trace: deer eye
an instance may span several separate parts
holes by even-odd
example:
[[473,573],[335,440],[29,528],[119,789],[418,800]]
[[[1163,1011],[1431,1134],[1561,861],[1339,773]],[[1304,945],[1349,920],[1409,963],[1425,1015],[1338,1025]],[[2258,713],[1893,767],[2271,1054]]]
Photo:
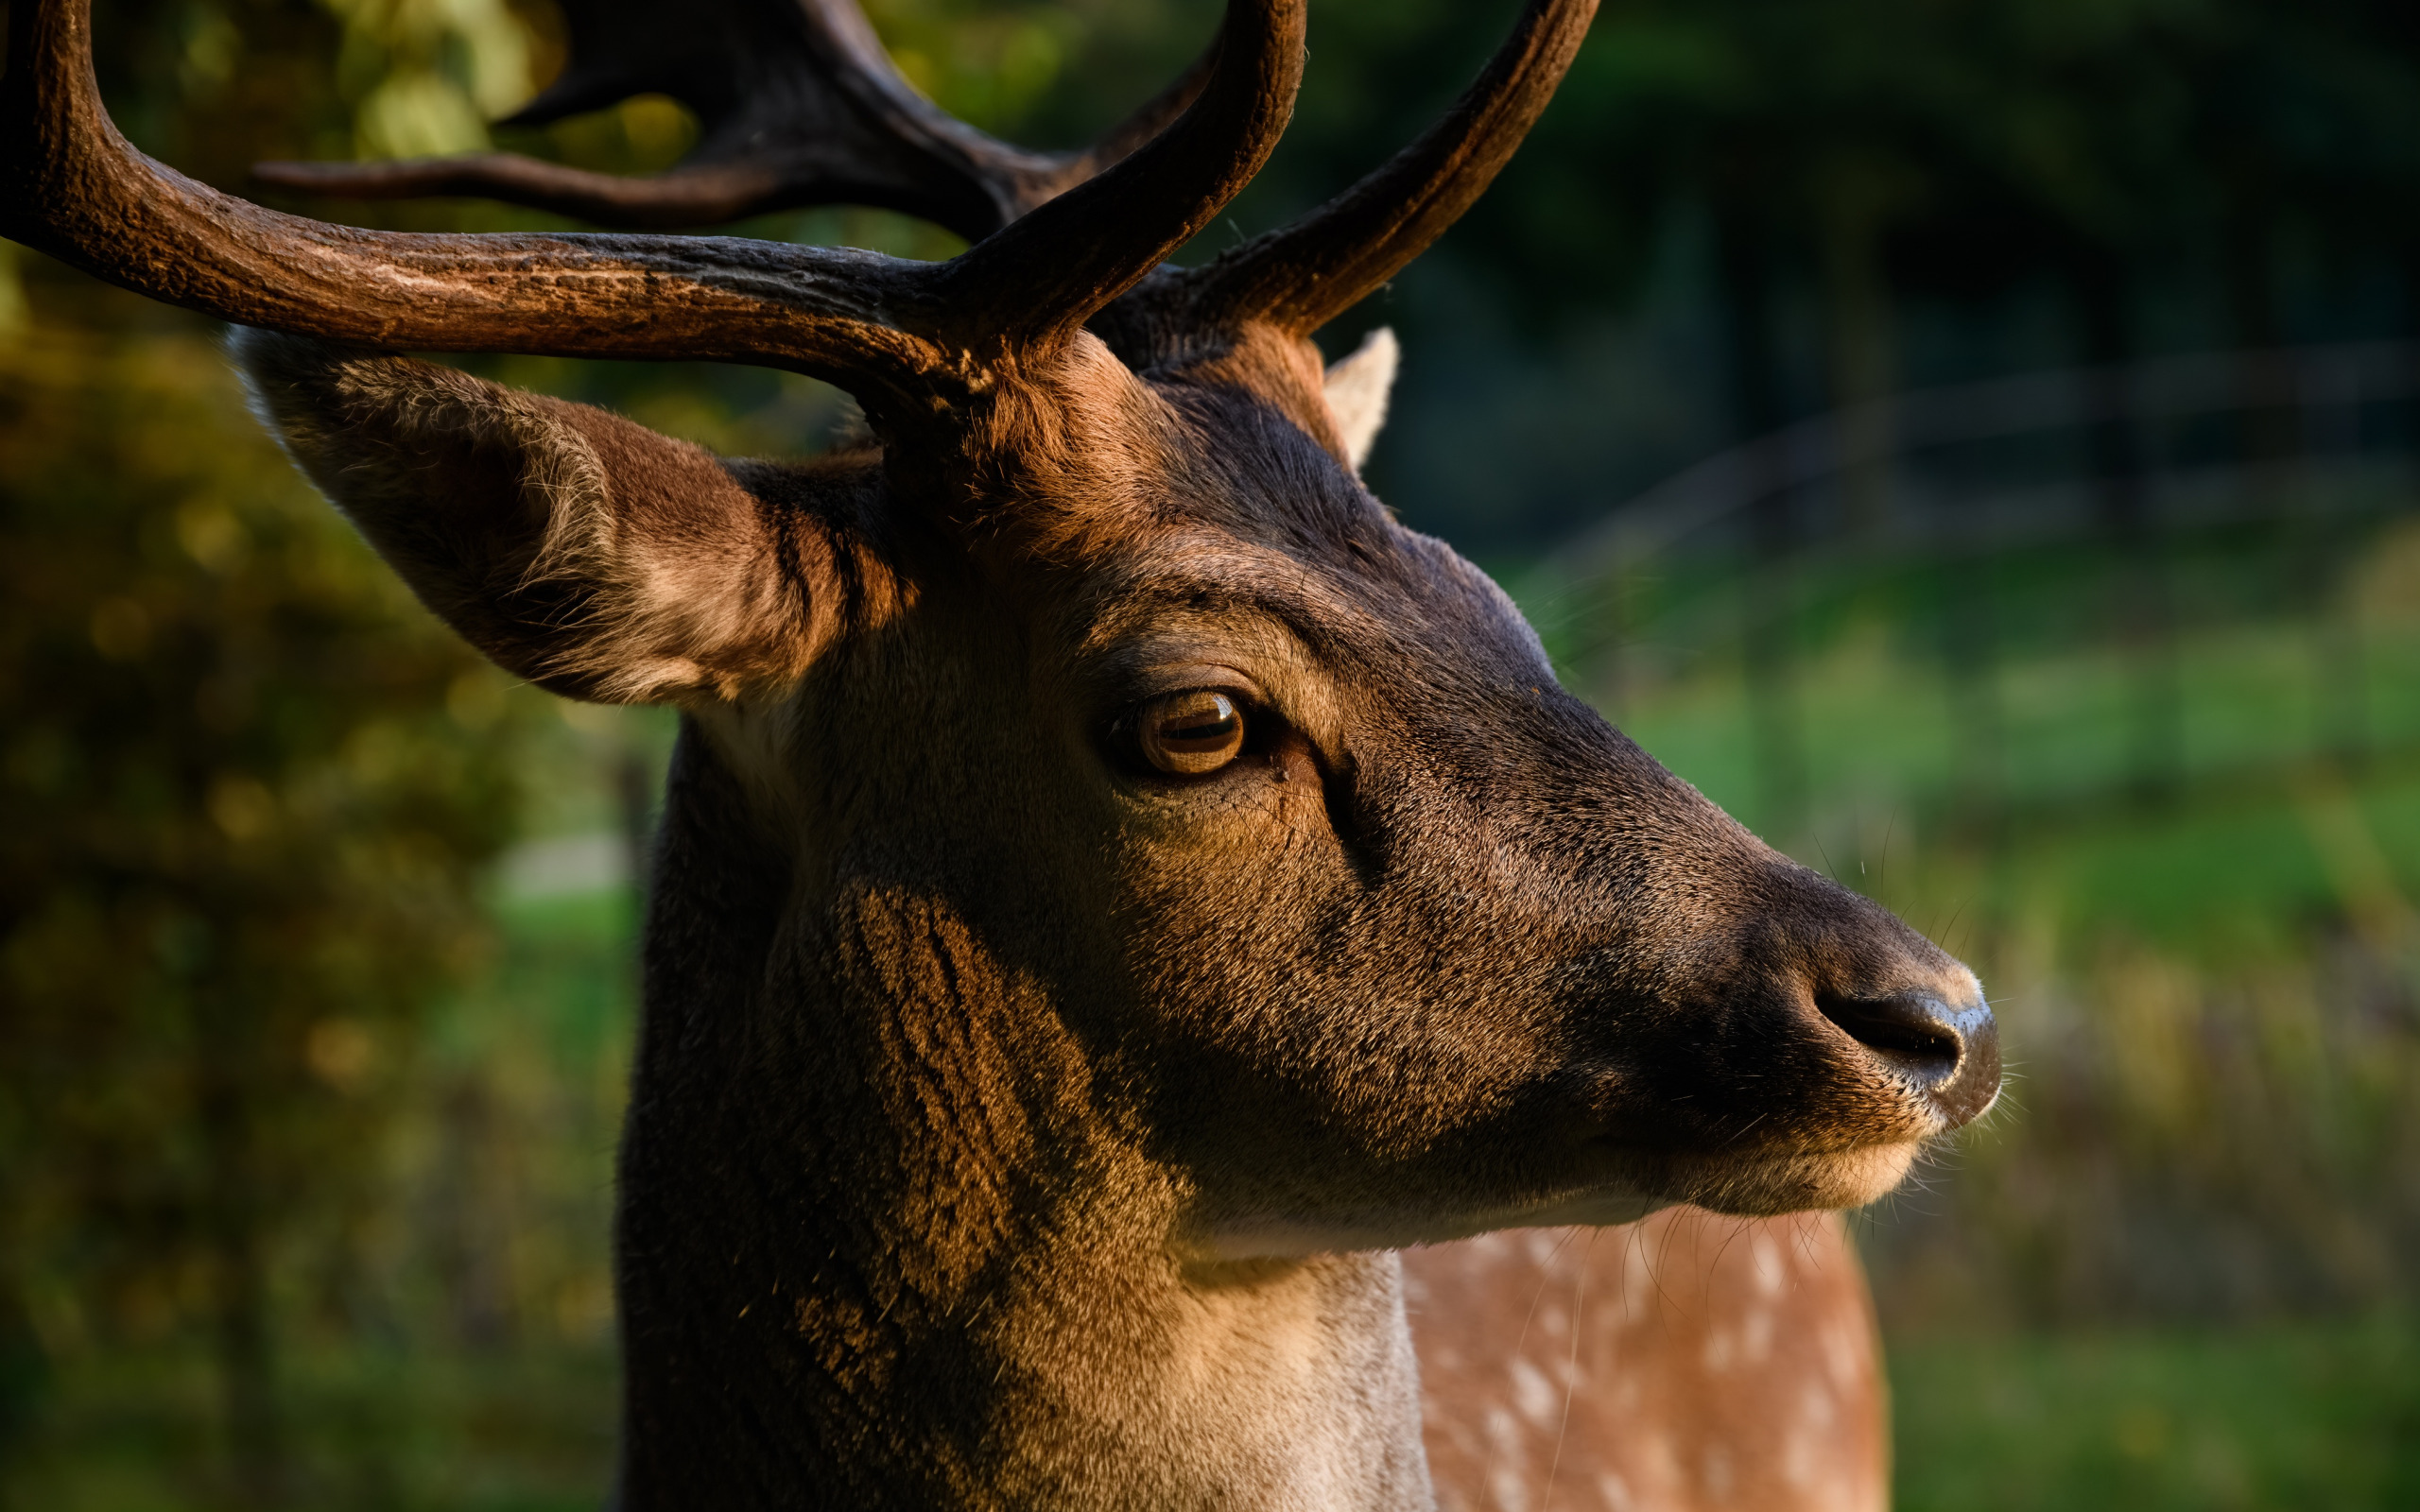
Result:
[[1237,703],[1225,694],[1205,690],[1196,690],[1158,696],[1144,706],[1136,728],[1142,752],[1154,767],[1173,775],[1197,776],[1213,772],[1230,764],[1244,749],[1245,719]]

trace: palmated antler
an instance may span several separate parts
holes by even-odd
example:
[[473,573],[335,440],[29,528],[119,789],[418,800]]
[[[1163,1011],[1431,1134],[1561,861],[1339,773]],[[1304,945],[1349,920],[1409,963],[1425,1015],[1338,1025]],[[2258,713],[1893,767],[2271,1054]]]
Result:
[[89,0],[19,0],[11,7],[7,73],[0,80],[0,232],[137,292],[240,323],[359,344],[433,350],[739,361],[826,376],[868,398],[915,407],[964,387],[988,363],[1053,349],[1208,222],[1261,164],[1282,131],[1301,73],[1304,0],[1232,0],[1200,95],[1167,127],[1116,164],[943,264],[920,264],[865,252],[732,239],[646,235],[446,235],[357,231],[268,210],[187,179],[130,147],[105,114],[92,70]]
[[254,172],[266,183],[331,196],[377,198],[467,196],[544,209],[613,228],[666,230],[717,224],[765,212],[835,203],[874,205],[919,216],[976,242],[1123,158],[1156,135],[1190,103],[1209,75],[1210,54],[1088,150],[1037,154],[1001,142],[941,111],[899,75],[855,0],[698,0],[674,11],[657,0],[564,0],[572,59],[562,77],[502,124],[536,126],[654,92],[687,104],[701,119],[702,139],[677,168],[641,179],[576,169],[511,153],[377,163],[264,163]]

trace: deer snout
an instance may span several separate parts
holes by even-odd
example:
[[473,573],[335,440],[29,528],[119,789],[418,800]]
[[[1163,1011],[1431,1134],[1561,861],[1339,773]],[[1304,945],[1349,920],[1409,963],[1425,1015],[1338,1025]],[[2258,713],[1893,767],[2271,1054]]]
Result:
[[2001,1068],[1996,1018],[1969,976],[1961,992],[1913,988],[1864,998],[1817,998],[1817,1008],[1891,1078],[1915,1091],[1953,1128],[1970,1122],[1992,1104],[1999,1090]]

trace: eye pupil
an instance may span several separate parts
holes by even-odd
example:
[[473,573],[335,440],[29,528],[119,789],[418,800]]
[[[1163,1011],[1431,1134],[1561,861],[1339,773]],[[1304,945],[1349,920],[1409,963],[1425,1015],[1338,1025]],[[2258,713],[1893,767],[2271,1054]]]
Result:
[[1195,746],[1211,747],[1222,745],[1240,728],[1240,721],[1231,714],[1219,719],[1167,727],[1163,730],[1162,742],[1171,747]]
[[1145,756],[1159,769],[1180,775],[1202,775],[1228,765],[1243,749],[1244,719],[1236,704],[1225,695],[1209,691],[1194,691],[1163,696],[1147,705],[1138,729]]

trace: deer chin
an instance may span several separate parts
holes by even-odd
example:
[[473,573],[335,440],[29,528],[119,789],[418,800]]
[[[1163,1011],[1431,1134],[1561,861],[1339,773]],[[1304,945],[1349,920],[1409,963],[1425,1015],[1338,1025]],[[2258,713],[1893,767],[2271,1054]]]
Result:
[[1901,1185],[1925,1143],[1910,1140],[1830,1151],[1659,1158],[1634,1181],[1582,1190],[1531,1203],[1461,1213],[1379,1211],[1327,1217],[1253,1215],[1220,1221],[1174,1246],[1186,1262],[1215,1263],[1303,1258],[1322,1254],[1403,1248],[1519,1228],[1611,1227],[1634,1223],[1666,1208],[1685,1203],[1731,1216],[1756,1217],[1860,1207],[1877,1200]]
[[1839,1150],[1674,1160],[1656,1185],[1676,1200],[1734,1216],[1761,1217],[1818,1210],[1838,1210],[1865,1206],[1899,1187],[1924,1145],[1918,1139]]
[[1673,1204],[1675,1199],[1654,1196],[1626,1186],[1585,1190],[1532,1203],[1456,1213],[1432,1211],[1376,1211],[1331,1216],[1254,1215],[1221,1221],[1179,1246],[1188,1259],[1215,1262],[1287,1259],[1344,1252],[1393,1249],[1443,1243],[1507,1228],[1548,1227],[1611,1227],[1635,1222]]

